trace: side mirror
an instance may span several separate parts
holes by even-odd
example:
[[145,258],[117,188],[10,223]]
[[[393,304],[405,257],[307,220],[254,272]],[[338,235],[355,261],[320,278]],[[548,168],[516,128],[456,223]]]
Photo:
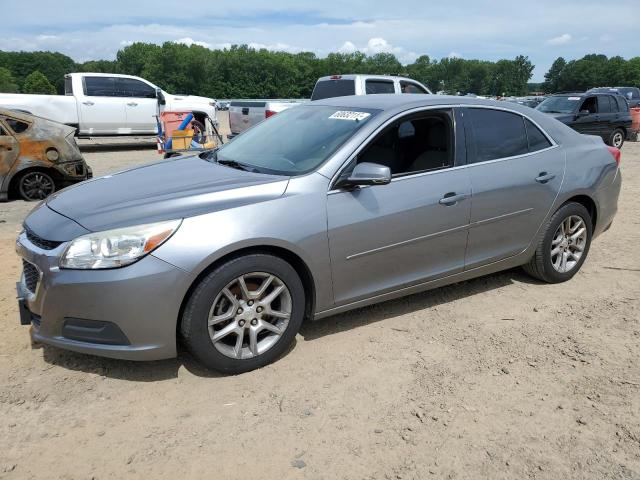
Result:
[[391,173],[389,167],[373,163],[364,162],[356,165],[350,176],[338,184],[339,187],[354,186],[377,185],[383,185],[391,183]]
[[159,105],[164,105],[166,104],[166,100],[163,93],[161,89],[157,88],[159,89],[156,89],[156,96]]
[[590,114],[591,112],[588,110],[580,110],[578,114],[578,116],[586,116]]

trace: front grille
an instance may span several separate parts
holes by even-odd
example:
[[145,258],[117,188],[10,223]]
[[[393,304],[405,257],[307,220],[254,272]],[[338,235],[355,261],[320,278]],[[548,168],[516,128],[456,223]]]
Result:
[[23,259],[23,271],[25,286],[30,292],[35,294],[40,275],[38,269],[32,264]]
[[52,241],[44,239],[40,237],[33,232],[28,229],[25,229],[27,238],[31,243],[39,248],[46,250],[51,250],[59,246],[63,242]]

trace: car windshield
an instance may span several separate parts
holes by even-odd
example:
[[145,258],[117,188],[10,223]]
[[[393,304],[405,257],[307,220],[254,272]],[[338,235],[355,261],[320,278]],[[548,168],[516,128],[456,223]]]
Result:
[[289,109],[271,117],[257,125],[215,151],[214,155],[203,157],[238,168],[265,173],[288,175],[298,175],[310,172],[318,167],[360,128],[379,112],[379,110],[346,108],[327,106],[316,106],[308,105]]
[[582,97],[578,96],[556,96],[550,97],[543,101],[537,108],[539,110],[546,113],[574,113]]

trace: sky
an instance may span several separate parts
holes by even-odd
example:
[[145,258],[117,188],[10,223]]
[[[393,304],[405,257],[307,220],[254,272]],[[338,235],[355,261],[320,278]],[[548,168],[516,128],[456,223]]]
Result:
[[448,57],[474,58],[493,61],[522,54],[528,56],[535,66],[532,81],[541,81],[553,60],[559,56],[569,59],[580,58],[589,52],[629,58],[640,55],[640,0],[618,0],[609,8],[601,0],[538,0],[531,2],[496,0],[491,1],[453,0],[434,2],[426,0],[381,1],[299,0],[224,0],[195,2],[130,0],[28,0],[24,1],[0,0],[0,6],[4,19],[0,50],[58,50],[79,62],[97,59],[114,59],[118,50],[137,41],[159,43],[169,41],[200,44],[209,48],[223,48],[235,44],[293,52],[311,51],[322,57],[332,52],[394,53],[404,65],[425,54],[437,59]]

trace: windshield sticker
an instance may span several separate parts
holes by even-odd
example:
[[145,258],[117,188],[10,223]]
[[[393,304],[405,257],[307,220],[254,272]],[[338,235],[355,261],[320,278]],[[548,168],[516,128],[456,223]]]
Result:
[[353,111],[337,111],[328,118],[333,119],[352,121],[359,121],[363,120],[367,118],[371,115],[370,113]]
[[568,97],[568,100],[571,101],[577,101],[581,99],[581,97]]

